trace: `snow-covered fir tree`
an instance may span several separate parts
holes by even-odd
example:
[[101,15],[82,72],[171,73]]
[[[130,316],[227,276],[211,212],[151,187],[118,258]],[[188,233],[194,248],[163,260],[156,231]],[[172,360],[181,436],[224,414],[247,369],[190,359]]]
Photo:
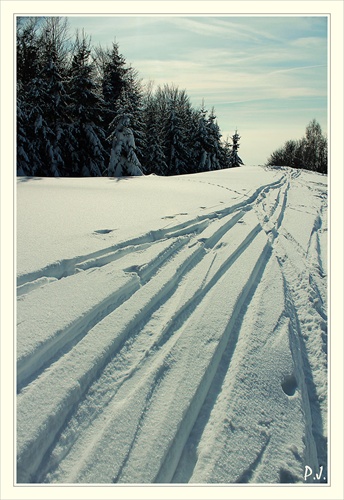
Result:
[[166,175],[181,175],[189,172],[190,154],[190,144],[188,143],[189,131],[186,120],[187,114],[186,108],[189,106],[188,98],[185,91],[180,91],[177,87],[173,86],[165,85],[162,90],[160,98],[164,101],[163,107],[166,111],[164,123],[165,153],[167,168]]
[[108,170],[108,177],[137,176],[143,175],[140,163],[136,155],[136,149],[134,136],[130,126],[130,117],[124,114],[120,119],[113,135],[111,152]]
[[103,108],[101,99],[96,84],[94,73],[95,69],[94,64],[90,59],[90,40],[83,32],[81,36],[77,33],[71,67],[70,94],[72,100],[71,111],[73,119],[71,125],[71,132],[75,139],[77,146],[75,150],[71,152],[70,164],[72,169],[71,175],[82,176],[101,176],[104,166],[104,147],[103,145],[105,137],[101,119]]
[[227,136],[226,140],[223,142],[222,147],[223,154],[224,168],[229,168],[233,165],[231,164],[232,158],[232,144],[229,137]]
[[135,69],[130,66],[127,69],[125,76],[125,83],[116,105],[117,112],[117,116],[125,114],[130,117],[130,127],[135,138],[136,154],[141,164],[143,157],[143,153],[146,139],[143,112],[143,90],[141,82]]
[[166,174],[169,175],[176,175],[185,174],[188,170],[187,162],[188,158],[188,151],[184,143],[185,136],[183,133],[182,124],[176,110],[172,104],[168,117],[165,127],[166,127],[167,168],[168,167]]
[[103,106],[103,126],[106,137],[108,137],[113,129],[113,122],[118,112],[118,101],[125,87],[125,78],[127,71],[125,58],[120,54],[118,44],[114,41],[110,50],[108,49],[104,50],[101,46],[97,48],[93,57],[99,76],[99,82],[102,90]]
[[213,107],[207,121],[208,136],[209,150],[209,170],[217,170],[222,168],[222,160],[221,141],[221,136],[220,129],[217,122],[214,108]]
[[36,76],[40,69],[40,59],[42,43],[42,39],[39,26],[38,17],[33,17],[27,18],[17,17],[16,58],[17,83],[22,91]]
[[232,151],[230,159],[231,167],[237,167],[244,164],[242,160],[239,156],[238,153],[239,146],[239,141],[241,138],[237,131],[237,129],[231,138],[232,140]]
[[34,109],[28,101],[17,96],[17,175],[22,176],[36,176],[42,174],[42,164],[40,156],[40,142],[38,136],[37,138],[36,119],[41,120],[41,114],[34,116],[33,110]]
[[[125,86],[125,80],[127,71],[125,58],[119,51],[118,43],[113,42],[111,51],[107,50],[102,53],[102,80],[101,82],[104,101],[108,105],[110,109],[113,109],[116,102]],[[99,56],[99,49],[98,51],[98,58]]]
[[161,119],[157,100],[149,93],[146,98],[144,105],[144,112],[143,116],[145,139],[143,152],[144,172],[148,174],[154,173],[158,175],[163,175],[167,170],[167,166],[164,151],[164,130],[161,126]]
[[17,171],[18,175],[42,175],[44,164],[41,157],[41,153],[46,144],[49,134],[43,119],[42,92],[44,87],[44,83],[41,78],[41,58],[42,38],[39,30],[37,18],[29,18],[26,22],[18,17],[17,22],[17,136]]
[[203,172],[211,169],[211,165],[209,152],[210,150],[209,133],[207,125],[207,110],[206,110],[203,102],[201,107],[195,114],[195,125],[193,139],[192,155],[193,157],[193,168],[195,172]]
[[66,87],[68,75],[67,59],[68,55],[67,42],[67,20],[59,17],[53,17],[51,18],[46,18],[42,32],[42,64],[41,77],[44,82],[42,86],[42,95],[44,102],[44,118],[51,132],[51,143],[49,149],[49,153],[44,160],[46,167],[46,175],[60,176],[66,174],[64,155],[65,151],[75,146],[74,139],[70,136],[68,123],[69,119],[68,109],[70,102]]
[[[25,154],[28,159],[31,173],[25,175],[50,176],[60,176],[61,173],[54,159],[54,134],[47,119],[47,99],[48,95],[46,91],[47,83],[40,72],[37,77],[32,80],[25,95],[28,101],[22,102],[18,99],[17,103],[20,108],[17,113],[18,119],[18,128],[17,133],[19,141],[17,147],[21,148],[19,160],[21,160]],[[17,169],[24,168],[24,165],[17,164]]]

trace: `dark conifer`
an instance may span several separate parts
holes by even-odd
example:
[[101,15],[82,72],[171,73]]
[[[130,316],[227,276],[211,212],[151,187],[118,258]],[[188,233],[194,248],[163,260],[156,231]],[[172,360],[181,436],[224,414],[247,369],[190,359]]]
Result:
[[71,152],[70,165],[71,163],[71,175],[80,176],[100,176],[104,170],[105,164],[103,141],[105,136],[103,128],[101,127],[102,101],[95,82],[94,73],[95,69],[94,64],[90,59],[90,40],[83,32],[80,36],[77,32],[75,43],[70,75],[70,95],[72,102],[70,109],[72,118],[71,131],[72,135],[75,139],[77,145],[76,150]]
[[241,138],[237,131],[237,129],[232,137],[232,146],[231,163],[231,167],[237,167],[244,164],[242,160],[239,156],[238,153],[239,146],[239,141]]

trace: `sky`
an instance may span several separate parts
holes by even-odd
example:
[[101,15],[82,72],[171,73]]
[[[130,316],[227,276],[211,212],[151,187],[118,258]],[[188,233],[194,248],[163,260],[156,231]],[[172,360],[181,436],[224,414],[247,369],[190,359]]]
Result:
[[326,16],[195,16],[190,17],[173,15],[157,16],[112,16],[68,17],[71,31],[84,29],[94,46],[110,47],[115,40],[124,59],[135,68],[144,82],[152,81],[156,85],[173,84],[186,91],[194,107],[199,107],[203,100],[208,111],[213,107],[224,139],[231,136],[237,129],[241,137],[239,153],[245,164],[264,164],[271,153],[290,139],[298,139],[302,137],[309,122],[314,118],[320,123],[323,132],[327,133],[327,97],[328,20]]

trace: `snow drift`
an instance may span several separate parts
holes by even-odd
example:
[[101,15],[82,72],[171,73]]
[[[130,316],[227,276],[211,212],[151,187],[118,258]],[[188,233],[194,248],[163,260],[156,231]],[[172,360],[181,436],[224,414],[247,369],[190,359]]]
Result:
[[19,178],[17,188],[17,264],[18,286],[17,315],[17,483],[271,483],[314,482],[313,476],[304,477],[308,467],[322,474],[316,481],[327,482],[327,176],[285,168],[242,167],[237,169],[166,178],[152,176],[129,178],[47,179]]

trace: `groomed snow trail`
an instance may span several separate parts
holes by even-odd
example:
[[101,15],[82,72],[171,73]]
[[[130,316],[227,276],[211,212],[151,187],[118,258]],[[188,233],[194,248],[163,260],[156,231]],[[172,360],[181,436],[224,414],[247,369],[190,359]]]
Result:
[[[65,247],[59,260],[44,263],[36,269],[31,263],[18,272],[17,331],[17,482],[22,483],[267,483],[303,482],[306,465],[317,471],[323,467],[322,481],[327,481],[327,176],[285,168],[269,169],[246,167],[254,179],[247,190],[245,167],[226,172],[179,177],[178,182],[192,191],[200,204],[205,190],[209,201],[220,192],[220,201],[192,210],[190,206],[164,216],[118,240],[111,225],[95,230],[84,254]],[[151,183],[163,181],[141,178],[121,182]]]

